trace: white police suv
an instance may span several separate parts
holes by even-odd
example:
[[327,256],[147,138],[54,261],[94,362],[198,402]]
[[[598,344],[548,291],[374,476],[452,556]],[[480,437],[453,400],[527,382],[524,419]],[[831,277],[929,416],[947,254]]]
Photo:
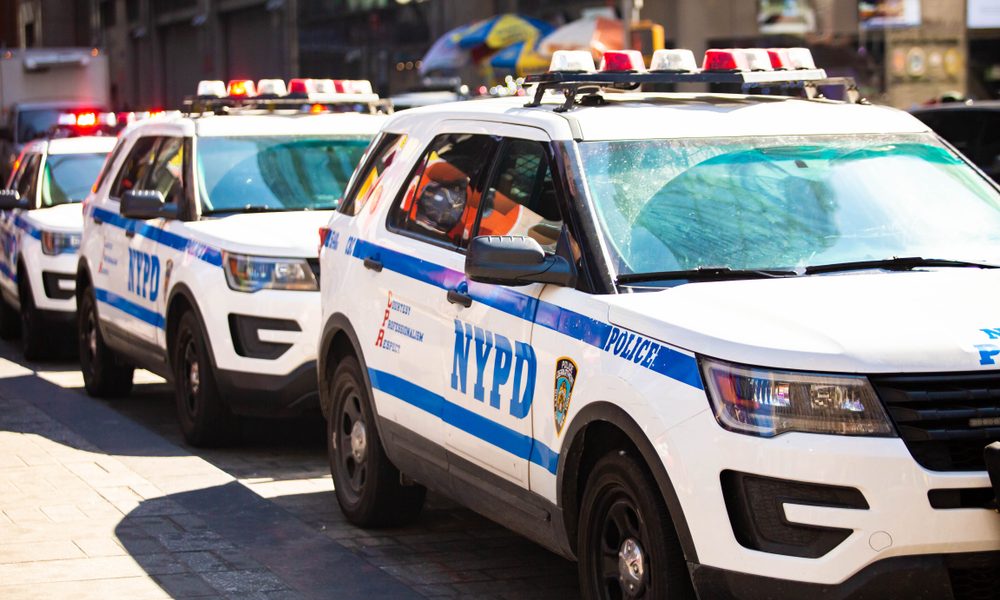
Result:
[[[279,416],[300,413],[316,406],[315,331],[319,329],[318,229],[328,221],[356,164],[386,117],[352,112],[334,113],[346,103],[368,105],[367,100],[348,95],[290,101],[253,96],[254,82],[230,83],[228,96],[221,81],[200,86],[199,112],[142,122],[126,129],[85,206],[81,255],[77,272],[80,360],[87,391],[95,396],[121,396],[130,391],[134,366],[144,367],[174,381],[178,418],[186,440],[196,445],[228,441],[236,431],[237,415]],[[302,103],[305,110],[286,106]]]
[[[856,101],[852,81],[827,78],[805,50],[710,51],[701,70],[688,51],[658,52],[649,71],[633,53],[606,53],[602,72],[585,55],[557,54],[552,72],[534,77],[535,99],[505,98],[416,109],[394,115],[369,148],[326,235],[320,261],[323,316],[318,368],[333,479],[342,512],[359,525],[398,523],[416,516],[428,486],[578,562],[582,595],[587,598],[801,598],[995,598],[1000,564],[1000,443],[1000,225],[1000,193],[995,185],[912,116],[896,110],[818,96],[830,87]],[[644,83],[741,84],[745,93],[662,94],[621,91]],[[751,94],[755,89],[804,89],[802,98]]]
[[81,202],[87,196],[109,152],[116,142],[115,137],[76,137],[35,141],[26,146],[17,160],[7,189],[0,191],[0,292],[0,337],[11,339],[20,334],[25,356],[30,359],[44,358],[71,344],[62,344],[63,338],[71,342],[76,307],[74,299],[77,256],[82,226]]

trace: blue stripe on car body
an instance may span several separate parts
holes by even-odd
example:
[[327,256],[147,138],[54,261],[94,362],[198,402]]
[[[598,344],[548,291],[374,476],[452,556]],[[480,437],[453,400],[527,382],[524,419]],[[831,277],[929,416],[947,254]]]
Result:
[[527,460],[544,468],[553,475],[557,473],[559,454],[537,439],[504,426],[407,380],[387,372],[369,368],[368,370],[373,389],[384,392],[440,419],[446,423],[522,459]]
[[222,267],[222,253],[220,249],[216,248],[166,230],[148,225],[142,221],[126,218],[116,213],[97,207],[92,208],[92,217],[99,219],[106,224],[134,233],[157,243],[191,255],[214,266]]
[[[613,325],[516,291],[506,287],[468,282],[468,291],[473,300],[519,318],[532,321],[541,326],[606,351]],[[374,258],[382,262],[383,268],[447,291],[454,289],[467,280],[464,273],[358,239],[354,244],[351,256],[359,259]],[[662,345],[661,350],[651,364],[640,365],[655,372],[698,389],[704,388],[695,357]]]
[[165,329],[165,318],[157,312],[139,305],[123,297],[105,289],[98,288],[94,288],[95,297],[98,301],[113,307],[126,313],[144,322],[161,329]]

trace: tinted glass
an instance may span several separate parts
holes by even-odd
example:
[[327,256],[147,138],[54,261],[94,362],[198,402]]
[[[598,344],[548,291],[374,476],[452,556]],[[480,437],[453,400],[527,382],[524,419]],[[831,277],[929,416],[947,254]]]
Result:
[[201,138],[198,143],[198,179],[204,214],[253,210],[319,210],[336,208],[354,170],[370,141],[370,137],[269,137],[235,137]]
[[55,205],[81,201],[87,196],[104,163],[106,155],[102,153],[85,154],[49,155],[46,161],[42,180],[41,197],[41,205],[46,207]]
[[41,160],[41,155],[37,154],[33,154],[24,159],[25,163],[17,180],[15,187],[19,193],[22,200],[28,201],[30,207],[34,204],[38,171]]
[[406,136],[397,134],[383,134],[373,143],[366,161],[358,171],[350,189],[340,207],[341,212],[351,215],[357,215],[372,197],[380,187],[383,174],[405,143]]
[[708,266],[741,269],[792,269],[811,265],[912,256],[1000,263],[1000,193],[930,134],[908,135],[879,135],[587,142],[579,144],[586,180],[607,242],[623,273],[685,270]]
[[158,138],[152,137],[144,137],[137,140],[125,161],[110,192],[111,197],[120,199],[127,190],[140,189],[153,165]]
[[479,205],[480,194],[477,185],[488,164],[495,142],[489,136],[466,134],[447,134],[435,138],[416,169],[400,201],[390,215],[390,223],[393,227],[415,233],[451,245],[462,246],[470,239]]
[[522,140],[509,140],[503,147],[498,168],[488,190],[476,235],[525,235],[534,239],[549,252],[554,252],[562,226],[562,221],[557,202],[555,187],[544,146],[538,142]]
[[184,160],[183,145],[184,139],[179,137],[162,138],[158,149],[155,164],[148,180],[144,185],[144,189],[159,191],[166,202],[178,202],[183,196],[183,180]]

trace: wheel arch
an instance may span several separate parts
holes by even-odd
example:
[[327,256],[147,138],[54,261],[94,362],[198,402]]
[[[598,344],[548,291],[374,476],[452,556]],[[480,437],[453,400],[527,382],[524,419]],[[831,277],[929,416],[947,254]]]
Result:
[[[183,313],[189,310],[193,311],[203,331],[205,331],[205,322],[194,294],[185,283],[176,283],[169,292],[166,304],[165,318],[166,354],[168,365],[172,365],[171,349],[175,339],[177,326]],[[209,357],[213,366],[217,368],[214,353],[211,346],[211,339],[206,335],[204,341],[209,351]]]
[[686,559],[690,564],[698,561],[696,549],[682,508],[671,479],[656,450],[639,425],[621,407],[609,402],[599,401],[587,405],[576,416],[570,424],[561,453],[557,476],[557,488],[568,540],[573,552],[577,552],[577,535],[580,504],[587,478],[599,458],[612,450],[635,451],[655,480],[666,505]]
[[[321,337],[317,357],[317,372],[320,401],[320,407],[324,417],[328,417],[333,398],[328,397],[326,382],[327,378],[332,375],[341,359],[346,356],[353,356],[358,360],[367,388],[372,391],[371,383],[364,357],[356,332],[347,317],[341,313],[334,313],[325,323]],[[372,404],[372,411],[377,415],[376,407]]]

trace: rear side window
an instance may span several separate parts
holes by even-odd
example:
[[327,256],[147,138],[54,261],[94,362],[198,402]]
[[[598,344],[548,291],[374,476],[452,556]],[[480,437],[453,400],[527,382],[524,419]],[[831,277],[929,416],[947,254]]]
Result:
[[463,247],[471,236],[480,202],[481,180],[485,173],[496,143],[494,139],[486,135],[463,134],[446,134],[435,138],[419,162],[400,199],[389,215],[389,226],[395,230],[408,232],[433,241],[456,247]]
[[359,214],[370,199],[382,193],[381,187],[382,179],[385,169],[389,167],[405,143],[406,136],[399,134],[384,133],[371,145],[371,150],[352,180],[351,186],[340,205],[339,211],[345,214],[353,216]]
[[158,138],[152,137],[143,137],[136,141],[118,174],[110,193],[110,197],[120,199],[127,190],[139,189],[154,164],[156,147]]

